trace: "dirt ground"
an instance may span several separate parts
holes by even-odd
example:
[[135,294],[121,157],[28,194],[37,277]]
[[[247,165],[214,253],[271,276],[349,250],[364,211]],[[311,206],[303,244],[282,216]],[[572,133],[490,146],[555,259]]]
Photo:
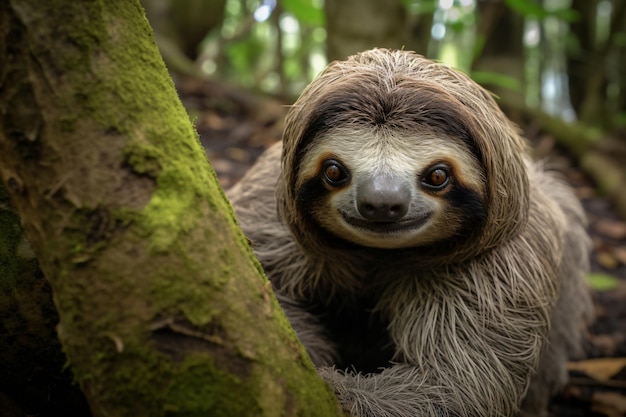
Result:
[[[594,279],[593,298],[596,309],[594,322],[590,324],[585,348],[586,358],[570,363],[570,383],[561,395],[555,398],[550,413],[556,417],[592,416],[603,417],[626,416],[626,222],[617,215],[607,200],[597,193],[593,184],[565,153],[555,147],[553,139],[528,126],[527,135],[533,144],[537,157],[546,161],[549,166],[560,171],[575,189],[587,212],[593,248],[590,258]],[[280,138],[283,118],[287,106],[272,100],[262,99],[236,89],[208,82],[186,81],[178,83],[181,99],[194,119],[202,142],[224,188],[228,188],[238,181],[262,151]]]

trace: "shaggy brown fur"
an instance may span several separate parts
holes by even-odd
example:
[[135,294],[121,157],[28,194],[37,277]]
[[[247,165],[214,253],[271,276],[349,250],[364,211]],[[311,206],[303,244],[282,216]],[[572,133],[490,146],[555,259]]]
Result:
[[340,401],[353,416],[481,416],[541,415],[546,409],[550,396],[565,383],[567,358],[578,353],[583,321],[590,315],[590,302],[582,279],[587,267],[588,243],[581,206],[568,188],[526,155],[525,142],[499,109],[490,94],[459,72],[409,52],[375,49],[330,65],[304,92],[288,113],[283,141],[267,151],[241,182],[229,193],[241,224],[273,284],[281,304],[324,379],[333,386]]

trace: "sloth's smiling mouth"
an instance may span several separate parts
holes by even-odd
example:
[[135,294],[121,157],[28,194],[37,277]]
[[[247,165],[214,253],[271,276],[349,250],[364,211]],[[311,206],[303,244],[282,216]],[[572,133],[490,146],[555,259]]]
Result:
[[356,218],[348,215],[340,210],[341,217],[350,225],[359,229],[362,229],[379,234],[408,231],[418,229],[423,226],[430,217],[431,213],[427,213],[418,217],[405,218],[399,221],[381,222],[370,221]]

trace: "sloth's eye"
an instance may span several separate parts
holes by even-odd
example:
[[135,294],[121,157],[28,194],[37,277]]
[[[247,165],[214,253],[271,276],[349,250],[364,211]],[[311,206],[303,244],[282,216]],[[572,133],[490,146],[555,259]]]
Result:
[[326,183],[334,187],[344,185],[349,179],[349,175],[347,169],[341,164],[338,161],[331,159],[324,161],[323,168],[323,177]]
[[449,167],[444,164],[437,164],[427,170],[422,180],[423,185],[432,190],[438,191],[444,188],[448,185],[449,181]]

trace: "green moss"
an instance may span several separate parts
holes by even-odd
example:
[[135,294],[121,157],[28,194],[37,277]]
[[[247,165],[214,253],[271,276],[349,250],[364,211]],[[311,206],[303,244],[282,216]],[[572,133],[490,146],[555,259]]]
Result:
[[124,150],[124,162],[131,166],[136,173],[148,175],[152,177],[157,177],[161,170],[161,166],[159,161],[163,156],[157,147],[147,144],[142,144],[137,141],[133,141],[128,143]]
[[285,350],[281,348],[279,353],[275,351],[263,357],[269,361],[257,367],[264,372],[259,374],[256,383],[259,391],[256,396],[259,400],[264,411],[263,415],[267,416],[276,415],[294,415],[294,410],[298,410],[298,416],[305,417],[324,417],[337,415],[338,405],[335,395],[330,387],[320,380],[308,356],[301,356],[302,360],[307,363],[289,360]]
[[[99,2],[65,4],[61,7],[50,1],[40,7],[37,11],[58,23],[53,36],[58,39],[59,53],[52,57],[55,71],[66,74],[65,85],[72,85],[72,92],[62,97],[71,97],[75,102],[58,100],[61,105],[65,104],[60,121],[63,129],[72,129],[75,121],[98,121],[105,131],[116,131],[131,137],[137,137],[151,141],[157,139],[162,143],[176,143],[181,134],[192,137],[194,132],[189,126],[188,117],[180,102],[171,99],[176,93],[173,83],[167,72],[152,36],[150,27],[145,19],[137,20],[138,11],[143,14],[139,2],[113,1],[114,5]],[[159,125],[161,131],[150,133],[145,131],[147,127]],[[80,109],[80,114],[75,114],[75,108]],[[68,20],[68,16],[74,17],[76,21]],[[173,150],[171,145],[167,151]],[[88,26],[82,23],[88,21]]]
[[[157,178],[156,188],[150,201],[141,214],[142,226],[151,242],[151,248],[157,252],[167,252],[182,233],[188,233],[208,211],[221,208],[215,183],[215,174],[208,166],[196,133],[189,123],[189,118],[180,101],[171,97],[178,97],[172,81],[167,72],[146,20],[136,18],[140,6],[138,2],[120,2],[115,7],[98,2],[72,7],[74,15],[90,21],[88,26],[60,18],[59,38],[71,40],[67,44],[68,53],[58,54],[54,67],[68,75],[68,83],[73,86],[71,96],[75,103],[68,103],[67,110],[60,112],[59,122],[64,130],[79,129],[86,121],[97,123],[104,132],[116,132],[129,140],[123,151],[125,161],[136,173]],[[54,17],[62,8],[49,6],[44,11]],[[72,109],[80,108],[80,114],[72,114]]]
[[258,396],[254,393],[258,388],[247,381],[217,368],[208,355],[190,355],[186,358],[173,378],[169,389],[165,397],[165,401],[170,412],[165,414],[177,415],[180,410],[175,409],[174,404],[186,404],[185,415],[203,417],[209,415],[213,417],[254,417],[262,415],[260,408],[255,399]]
[[218,289],[210,282],[204,284],[196,283],[192,286],[188,284],[191,276],[201,277],[201,273],[194,273],[193,269],[186,265],[172,265],[159,268],[158,272],[153,275],[151,292],[155,310],[174,316],[178,315],[182,312],[189,322],[199,327],[211,322],[221,311],[213,307],[210,302]]
[[[332,389],[319,378],[313,364],[304,347],[297,339],[295,332],[280,308],[275,297],[271,297],[272,309],[272,324],[267,327],[272,329],[272,335],[265,335],[266,340],[262,344],[258,344],[263,364],[262,368],[274,372],[264,377],[274,381],[280,381],[282,393],[275,391],[278,387],[273,388],[274,394],[264,392],[261,398],[271,398],[273,394],[278,401],[284,396],[284,407],[286,408],[290,406],[299,411],[299,416],[331,416],[338,415],[338,403]],[[261,387],[270,384],[269,380],[261,380]]]
[[234,266],[236,261],[230,248],[220,248],[218,255],[221,262],[221,268],[220,273],[218,277],[218,282],[224,284],[228,281],[227,277],[231,275]]
[[[172,372],[168,361],[163,360],[159,353],[155,353],[141,342],[124,340],[124,349],[121,353],[117,351],[112,340],[103,338],[99,340],[98,347],[102,350],[91,355],[95,362],[87,367],[93,371],[88,374],[77,374],[78,381],[83,387],[87,386],[91,390],[101,390],[92,394],[95,398],[99,398],[107,407],[112,415],[141,416],[162,416],[163,412],[160,408],[162,394],[166,387],[167,382]],[[98,382],[102,380],[111,381],[110,385],[104,386]]]
[[198,216],[188,212],[193,209],[188,192],[182,191],[178,194],[178,198],[173,198],[171,194],[176,193],[176,189],[172,189],[165,186],[160,186],[154,193],[149,203],[142,212],[142,225],[145,231],[150,231],[150,249],[157,253],[170,251],[174,243],[178,241],[180,235],[189,231],[198,221]]

